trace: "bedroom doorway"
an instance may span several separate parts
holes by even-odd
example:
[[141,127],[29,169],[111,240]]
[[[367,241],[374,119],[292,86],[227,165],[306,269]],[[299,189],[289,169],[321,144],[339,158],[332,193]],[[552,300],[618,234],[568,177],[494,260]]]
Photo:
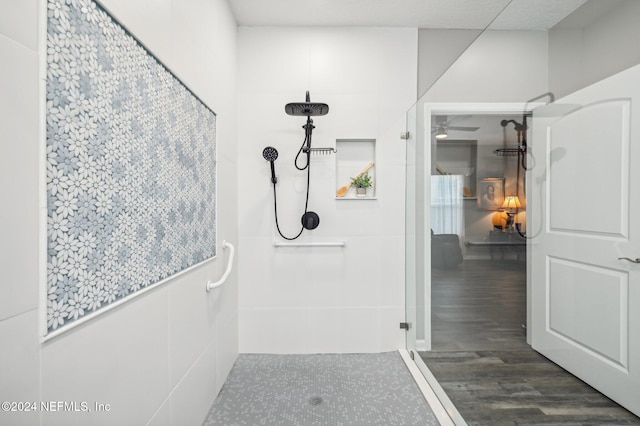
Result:
[[[408,311],[415,309],[415,349],[421,351],[438,349],[436,345],[444,339],[451,339],[452,323],[446,324],[447,313],[439,311],[437,319],[432,311],[434,284],[448,281],[450,273],[458,273],[463,268],[467,271],[454,278],[460,282],[463,277],[474,277],[473,266],[499,271],[502,264],[522,275],[526,270],[526,241],[516,230],[526,233],[526,178],[518,156],[497,155],[497,151],[517,147],[521,135],[514,130],[512,122],[522,122],[524,104],[489,104],[425,104],[414,112],[423,119],[416,121],[416,137],[424,140],[424,144],[408,141],[408,163],[412,155],[416,164],[408,166],[408,186],[415,186],[417,209],[423,213],[407,219],[408,224],[418,229],[409,243],[423,261],[412,271],[418,284],[406,293],[415,295],[416,308],[409,307],[413,302],[408,301]],[[525,336],[523,325],[527,323],[526,286],[520,289],[519,307],[523,319],[519,321],[518,337]],[[448,138],[436,138],[440,123],[447,121]],[[422,179],[409,176],[414,168],[425,172]],[[481,334],[468,328],[458,333],[473,333],[476,337]],[[504,220],[498,224],[493,223],[498,215]],[[492,199],[487,199],[487,191],[491,191]],[[467,320],[466,325],[471,326],[475,321]],[[440,338],[437,333],[441,328],[444,333]],[[515,196],[519,201],[508,204]],[[509,121],[506,127],[500,124],[504,121]],[[422,123],[422,129],[418,129],[418,121]],[[443,289],[454,291],[452,286]]]

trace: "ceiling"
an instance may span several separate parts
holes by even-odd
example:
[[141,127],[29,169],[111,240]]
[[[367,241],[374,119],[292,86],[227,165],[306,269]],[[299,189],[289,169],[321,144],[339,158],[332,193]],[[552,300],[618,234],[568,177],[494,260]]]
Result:
[[481,29],[492,23],[491,28],[505,30],[548,30],[585,2],[585,0],[339,0],[228,0],[240,26],[309,27],[396,27],[442,29]]

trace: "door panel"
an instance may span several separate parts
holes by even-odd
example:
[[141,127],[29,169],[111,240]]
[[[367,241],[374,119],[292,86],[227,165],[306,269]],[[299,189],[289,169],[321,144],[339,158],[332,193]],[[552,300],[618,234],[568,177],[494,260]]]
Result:
[[[564,259],[549,257],[549,278],[547,283],[549,299],[549,305],[547,313],[547,322],[550,332],[565,339],[577,349],[586,351],[597,357],[602,357],[605,361],[626,369],[627,365],[628,336],[627,331],[628,315],[626,303],[628,299],[628,274]],[[595,316],[594,309],[598,312]]]
[[555,103],[571,105],[570,111],[561,116],[549,117],[534,111],[531,179],[533,186],[530,196],[532,206],[537,206],[530,214],[530,231],[532,319],[531,327],[533,348],[636,414],[640,415],[640,281],[640,265],[619,259],[619,257],[640,258],[640,178],[639,167],[629,167],[640,164],[640,115],[630,113],[640,106],[640,66],[625,71],[561,99]]
[[[549,127],[548,143],[550,151],[558,150],[566,153],[561,166],[550,169],[550,227],[552,231],[587,232],[613,236],[626,236],[628,227],[628,199],[625,195],[629,190],[628,162],[629,154],[629,120],[630,100],[612,100],[587,105],[566,116],[560,118]],[[584,214],[573,204],[575,200],[580,200],[580,206],[588,203],[590,214]]]

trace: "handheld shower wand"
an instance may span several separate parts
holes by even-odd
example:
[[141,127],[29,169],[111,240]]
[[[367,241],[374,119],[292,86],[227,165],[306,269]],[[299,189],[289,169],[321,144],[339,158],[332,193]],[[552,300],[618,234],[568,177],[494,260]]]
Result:
[[274,205],[275,221],[278,232],[282,237],[288,240],[293,240],[299,237],[305,228],[310,230],[318,226],[319,219],[316,213],[307,211],[309,194],[309,171],[307,171],[307,188],[305,204],[305,211],[301,220],[302,222],[302,227],[296,236],[290,237],[285,236],[281,231],[279,226],[278,215],[277,202],[276,185],[278,181],[275,172],[275,167],[274,163],[278,156],[278,152],[274,147],[268,146],[263,149],[263,158],[270,163],[271,175],[271,182],[273,187],[274,197]]
[[264,159],[270,162],[271,174],[271,182],[275,185],[277,182],[277,178],[275,174],[275,168],[274,163],[278,156],[278,151],[274,147],[268,146],[263,149],[263,155]]

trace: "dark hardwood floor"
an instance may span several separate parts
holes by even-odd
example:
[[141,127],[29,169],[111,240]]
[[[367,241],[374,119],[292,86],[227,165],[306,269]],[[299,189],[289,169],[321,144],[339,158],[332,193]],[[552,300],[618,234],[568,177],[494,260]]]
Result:
[[432,351],[419,353],[451,400],[469,425],[640,425],[640,419],[536,352],[527,345],[524,326],[526,319],[526,266],[524,262],[511,261],[465,260],[459,267],[452,269],[437,269],[432,272]]

